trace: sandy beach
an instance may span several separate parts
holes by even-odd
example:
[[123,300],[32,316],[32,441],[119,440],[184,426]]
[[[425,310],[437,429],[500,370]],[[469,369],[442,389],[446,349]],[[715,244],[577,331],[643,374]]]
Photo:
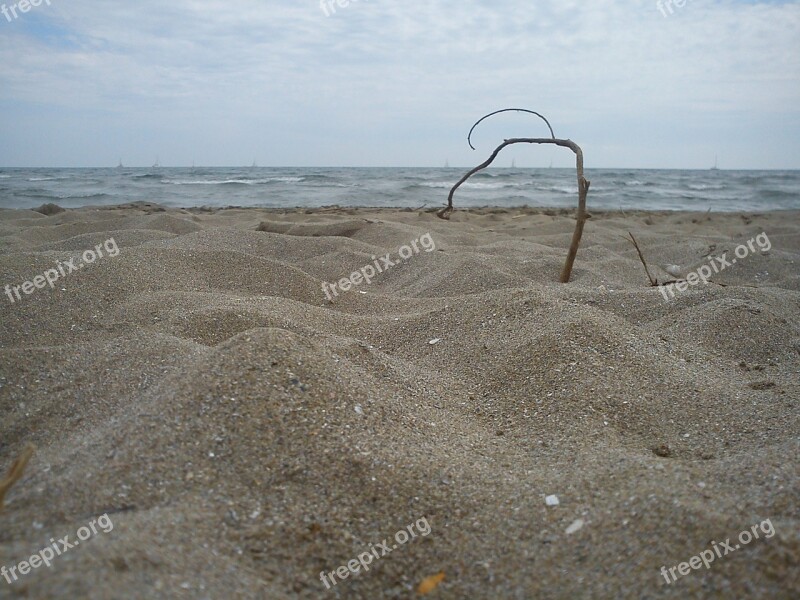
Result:
[[[557,282],[575,223],[572,209],[473,209],[443,221],[430,211],[387,209],[165,209],[153,203],[45,213],[0,209],[0,480],[30,443],[37,447],[21,478],[7,492],[0,525],[0,598],[417,598],[461,599],[602,598],[795,598],[800,585],[800,404],[800,212],[735,213],[591,212],[569,285]],[[651,285],[627,232],[635,235],[653,277],[661,281],[709,277],[666,295]],[[50,568],[30,558],[56,545]],[[711,550],[707,566],[691,559]]]

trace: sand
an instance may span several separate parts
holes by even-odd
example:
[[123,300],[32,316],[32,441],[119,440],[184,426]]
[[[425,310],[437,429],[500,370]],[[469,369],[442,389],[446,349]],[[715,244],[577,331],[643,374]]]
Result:
[[[791,598],[800,586],[800,479],[798,475],[800,365],[800,213],[724,214],[647,212],[595,213],[588,223],[570,284],[557,283],[574,225],[573,211],[525,209],[457,211],[448,223],[425,211],[378,209],[165,209],[153,203],[45,214],[19,210],[0,210],[0,286],[20,284],[99,245],[104,257],[14,301],[0,295],[0,472],[4,473],[30,442],[38,448],[0,513],[0,566],[16,566],[33,554],[106,514],[113,524],[10,584],[0,577],[0,598],[413,598],[424,579],[443,572],[426,597],[447,599],[546,598]],[[764,232],[771,243],[667,301],[649,282],[627,233],[635,234],[655,278],[668,280],[667,266],[685,275]],[[759,538],[668,584],[668,570],[756,525]],[[321,578],[386,540],[391,552],[327,589]],[[387,255],[397,265],[328,299],[322,289]],[[397,545],[394,534],[409,525],[417,536]],[[399,249],[414,240],[418,251],[399,261]],[[113,238],[118,255],[102,245]],[[427,233],[436,250],[421,246]]]

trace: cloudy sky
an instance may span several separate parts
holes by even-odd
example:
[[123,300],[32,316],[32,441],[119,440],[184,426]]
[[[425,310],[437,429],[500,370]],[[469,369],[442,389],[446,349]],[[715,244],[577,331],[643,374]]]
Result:
[[[800,1],[687,0],[682,8],[653,0],[357,0],[348,2],[309,0],[46,0],[22,14],[16,0],[2,0],[8,16],[0,16],[0,166],[115,166],[120,157],[127,166],[151,165],[158,155],[163,166],[204,165],[317,166],[443,166],[471,166],[483,160],[504,137],[545,135],[546,127],[532,116],[508,114],[484,123],[473,138],[478,151],[470,151],[465,137],[472,123],[484,114],[503,107],[524,107],[546,114],[558,135],[582,144],[590,167],[709,168],[717,155],[722,168],[800,168]],[[518,166],[574,165],[568,149],[517,147],[503,157],[516,157]]]

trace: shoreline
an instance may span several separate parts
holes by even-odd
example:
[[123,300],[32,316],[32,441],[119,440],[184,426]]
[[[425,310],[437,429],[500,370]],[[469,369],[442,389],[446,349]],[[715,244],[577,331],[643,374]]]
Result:
[[[378,206],[349,206],[335,204],[317,207],[294,206],[280,207],[267,207],[234,205],[218,206],[167,206],[157,202],[137,201],[112,205],[89,205],[72,208],[64,208],[56,203],[46,203],[57,206],[61,211],[89,211],[140,210],[164,212],[173,211],[208,213],[237,210],[248,211],[261,211],[269,213],[300,214],[373,213],[411,213],[434,214],[446,206],[446,203],[434,207],[428,206],[418,208]],[[659,216],[682,215],[700,216],[719,215],[723,216],[738,215],[746,215],[753,217],[764,215],[795,213],[800,216],[800,209],[792,208],[757,210],[747,210],[715,211],[710,209],[702,210],[643,209],[616,209],[610,208],[592,209],[590,201],[587,209],[590,214],[603,217],[616,216]],[[540,206],[500,206],[490,205],[474,207],[456,207],[453,215],[464,213],[480,215],[491,214],[520,213],[528,215],[566,216],[577,211],[577,207]],[[0,208],[1,211],[39,212],[45,205],[34,208]]]

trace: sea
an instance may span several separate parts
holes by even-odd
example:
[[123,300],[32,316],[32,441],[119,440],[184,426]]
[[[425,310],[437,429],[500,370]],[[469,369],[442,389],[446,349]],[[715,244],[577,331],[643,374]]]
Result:
[[[50,202],[65,208],[114,205],[144,201],[168,207],[269,207],[278,208],[338,206],[347,207],[383,207],[434,208],[446,205],[449,190],[470,168],[279,168],[275,167],[205,168],[0,168],[0,208],[34,208]],[[587,169],[586,176],[591,182],[588,208],[608,210],[729,211],[761,211],[800,209],[800,171]],[[576,170],[567,168],[508,168],[488,169],[477,174],[457,190],[454,201],[456,207],[575,207],[577,202]]]

